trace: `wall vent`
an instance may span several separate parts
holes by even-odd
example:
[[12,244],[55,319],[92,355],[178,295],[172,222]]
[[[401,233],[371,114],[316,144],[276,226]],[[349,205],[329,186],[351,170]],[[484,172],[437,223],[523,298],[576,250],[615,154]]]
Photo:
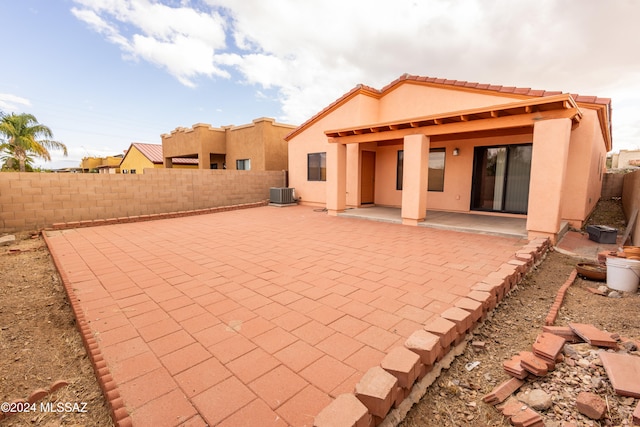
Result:
[[270,187],[270,204],[278,205],[282,205],[295,204],[296,202],[294,188],[278,187]]

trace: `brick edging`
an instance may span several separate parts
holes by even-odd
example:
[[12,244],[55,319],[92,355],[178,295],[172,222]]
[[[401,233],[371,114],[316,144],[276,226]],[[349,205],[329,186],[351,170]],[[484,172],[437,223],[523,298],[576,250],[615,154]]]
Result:
[[467,296],[459,299],[454,306],[427,323],[423,329],[415,331],[405,342],[403,346],[394,348],[386,354],[379,365],[368,370],[357,384],[353,392],[339,395],[314,418],[314,427],[331,427],[337,419],[344,424],[358,427],[395,426],[406,416],[412,406],[424,396],[428,387],[437,379],[443,369],[448,368],[457,355],[463,352],[469,339],[469,333],[489,316],[498,303],[516,286],[531,269],[541,261],[551,245],[550,239],[535,239],[516,252],[514,258],[501,265],[499,269],[489,274],[483,281],[472,286]]
[[554,324],[568,288],[572,285],[575,280],[577,276],[577,270],[574,268],[565,282],[559,289],[556,296],[555,300],[545,320],[545,326],[551,326]]
[[147,221],[153,220],[174,218],[206,214],[259,207],[269,205],[269,200],[263,200],[263,201],[233,205],[207,208],[193,210],[164,213],[150,214],[146,214],[115,218],[75,221],[55,223],[50,227],[44,228],[44,230],[58,230],[106,225]]
[[109,406],[112,418],[116,427],[130,427],[133,425],[120,394],[101,353],[99,346],[92,332],[73,289],[69,278],[64,270],[56,252],[50,249],[51,245],[45,232],[42,234],[61,279],[70,304],[76,319],[76,325],[81,336],[84,345],[95,372],[97,379],[106,401]]

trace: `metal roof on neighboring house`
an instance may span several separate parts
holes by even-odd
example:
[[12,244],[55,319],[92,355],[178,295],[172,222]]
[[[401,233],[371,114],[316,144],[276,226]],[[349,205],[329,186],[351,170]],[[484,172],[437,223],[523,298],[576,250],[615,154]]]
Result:
[[[163,149],[161,144],[137,143],[132,143],[130,147],[135,147],[147,158],[154,164],[163,164]],[[175,164],[198,165],[198,159],[194,158],[173,158],[171,163]]]

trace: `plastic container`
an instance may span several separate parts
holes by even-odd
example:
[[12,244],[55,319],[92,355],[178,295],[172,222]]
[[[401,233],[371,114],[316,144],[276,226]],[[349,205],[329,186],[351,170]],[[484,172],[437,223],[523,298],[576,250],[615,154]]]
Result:
[[640,281],[640,261],[615,257],[607,257],[606,263],[607,267],[607,273],[606,282],[608,287],[615,290],[627,292],[637,292]]
[[600,243],[609,244],[616,244],[617,230],[618,229],[602,225],[590,225],[586,227],[586,231],[588,232],[590,240]]

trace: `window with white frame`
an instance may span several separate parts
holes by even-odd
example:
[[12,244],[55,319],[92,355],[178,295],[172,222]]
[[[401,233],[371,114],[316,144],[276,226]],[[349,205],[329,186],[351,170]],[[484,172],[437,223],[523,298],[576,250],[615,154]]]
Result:
[[249,170],[251,169],[250,164],[250,159],[238,159],[240,160],[236,160],[236,169],[239,170]]

